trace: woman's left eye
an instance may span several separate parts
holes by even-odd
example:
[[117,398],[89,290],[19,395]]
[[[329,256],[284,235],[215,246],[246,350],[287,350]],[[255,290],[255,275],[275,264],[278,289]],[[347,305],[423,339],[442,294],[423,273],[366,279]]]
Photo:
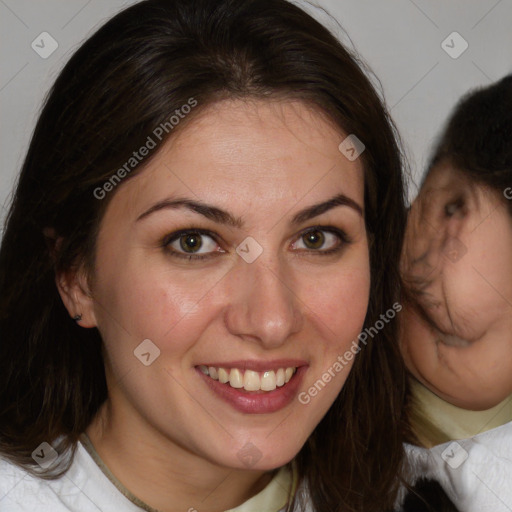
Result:
[[298,249],[318,252],[324,254],[332,253],[340,250],[345,243],[348,243],[348,239],[344,233],[340,230],[316,228],[310,228],[305,233],[304,231],[293,245],[293,248]]

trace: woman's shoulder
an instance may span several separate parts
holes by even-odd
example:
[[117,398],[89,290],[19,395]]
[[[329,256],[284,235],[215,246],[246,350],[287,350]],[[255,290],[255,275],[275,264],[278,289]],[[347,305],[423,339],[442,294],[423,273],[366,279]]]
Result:
[[59,507],[58,501],[52,498],[52,492],[57,489],[45,480],[31,474],[17,465],[0,456],[0,512],[31,512],[35,510],[50,510],[50,506],[53,512],[63,512],[69,509]]
[[60,477],[53,479],[45,479],[33,474],[0,456],[0,512],[69,512],[100,512],[104,510],[121,510],[128,512],[140,512],[140,508],[125,498],[104,475],[79,442],[68,470]]

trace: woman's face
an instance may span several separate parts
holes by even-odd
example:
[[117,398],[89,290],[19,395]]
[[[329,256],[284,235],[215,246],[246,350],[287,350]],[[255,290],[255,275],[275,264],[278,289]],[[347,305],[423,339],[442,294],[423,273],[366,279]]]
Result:
[[322,117],[300,103],[270,101],[223,101],[208,108],[170,140],[143,172],[118,186],[100,225],[89,309],[85,309],[82,325],[98,327],[104,341],[109,394],[114,416],[123,420],[122,426],[149,444],[174,447],[214,463],[234,468],[271,469],[285,464],[294,457],[337,396],[350,370],[350,365],[339,372],[305,405],[297,396],[315,385],[352,343],[362,328],[369,298],[369,258],[364,219],[364,187],[362,163],[346,159],[337,148],[345,137]]
[[403,254],[402,268],[411,299],[404,304],[402,350],[410,371],[435,393],[454,405],[473,410],[486,409],[496,405],[512,393],[512,221],[502,196],[479,185],[472,185],[463,174],[446,163],[441,163],[432,170],[410,211]]

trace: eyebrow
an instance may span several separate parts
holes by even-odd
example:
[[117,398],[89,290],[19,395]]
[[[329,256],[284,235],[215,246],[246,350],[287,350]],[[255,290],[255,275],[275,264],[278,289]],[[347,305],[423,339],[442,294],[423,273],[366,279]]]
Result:
[[[224,224],[236,228],[242,228],[244,223],[240,217],[235,217],[230,213],[215,206],[207,204],[203,202],[184,198],[167,198],[155,204],[138,216],[136,222],[141,220],[158,211],[166,209],[175,209],[184,208],[200,214],[209,219],[220,224]],[[301,224],[334,208],[340,206],[345,206],[354,210],[361,216],[363,216],[363,208],[354,200],[343,194],[339,194],[328,200],[308,207],[295,214],[291,221],[292,225]]]

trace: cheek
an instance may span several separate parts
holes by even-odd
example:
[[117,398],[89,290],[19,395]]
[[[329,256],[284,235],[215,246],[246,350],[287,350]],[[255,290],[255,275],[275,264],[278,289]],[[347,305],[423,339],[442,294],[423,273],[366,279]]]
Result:
[[502,298],[512,299],[512,225],[508,226],[501,224],[492,228],[485,232],[481,238],[476,239],[471,251],[475,255],[471,258],[471,262],[474,272],[475,280],[480,288],[495,300],[500,298],[499,302],[504,302]]
[[433,336],[430,331],[411,308],[404,304],[400,314],[401,328],[401,337],[400,344],[402,355],[409,370],[415,375],[422,374],[427,379],[432,371],[432,367],[435,363],[436,353],[435,341]]
[[357,341],[357,337],[362,330],[369,302],[370,275],[369,268],[365,263],[341,272],[330,272],[323,279],[311,286],[309,295],[311,310],[315,312],[316,322],[319,331],[326,342],[324,348],[326,353],[339,353],[351,344],[353,340]]
[[[99,281],[97,306],[98,325],[106,344],[114,350],[122,350],[126,344],[118,342],[129,337],[135,346],[146,338],[153,341],[163,350],[168,340],[172,340],[173,351],[183,350],[196,339],[209,317],[214,305],[210,299],[221,276],[217,271],[202,273],[200,278],[194,277],[182,269],[169,270],[166,266],[146,264],[142,272],[139,265],[133,265],[129,260],[117,269],[106,267]],[[188,332],[186,336],[178,334],[184,329]]]
[[473,243],[460,261],[448,264],[451,268],[446,268],[446,276],[444,280],[444,287],[451,315],[454,321],[468,337],[481,337],[498,320],[509,307],[506,298],[512,296],[512,273],[507,256],[512,256],[503,253],[500,249],[489,244],[479,244]]

